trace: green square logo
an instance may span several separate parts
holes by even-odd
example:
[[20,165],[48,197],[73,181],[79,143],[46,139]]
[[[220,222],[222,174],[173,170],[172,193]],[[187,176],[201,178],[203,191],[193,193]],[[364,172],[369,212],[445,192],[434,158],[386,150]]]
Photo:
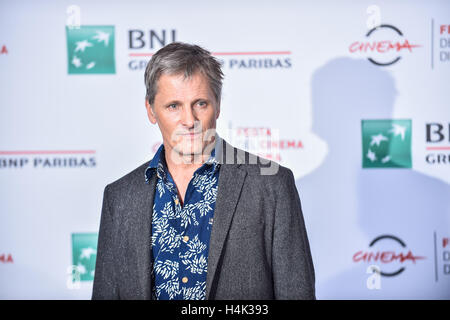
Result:
[[362,120],[362,164],[363,168],[412,168],[411,143],[412,124],[411,120]]
[[71,28],[66,26],[68,61],[68,74],[115,74],[115,56],[114,49],[115,45],[114,36],[114,26],[81,26],[78,28]]
[[[78,233],[76,234],[72,234],[72,250],[73,262],[74,270],[78,273],[80,281],[91,281],[94,279],[95,265],[96,261],[97,249],[98,233]],[[76,275],[75,279],[78,278]]]

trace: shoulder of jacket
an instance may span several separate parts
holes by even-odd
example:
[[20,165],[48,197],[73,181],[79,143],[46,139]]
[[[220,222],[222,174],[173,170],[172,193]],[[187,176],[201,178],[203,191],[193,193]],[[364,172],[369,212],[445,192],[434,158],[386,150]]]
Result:
[[248,152],[237,149],[242,151],[242,155],[245,155],[245,159],[242,163],[242,160],[239,167],[242,170],[246,171],[249,176],[254,177],[258,177],[265,180],[266,179],[272,180],[282,178],[284,179],[293,173],[289,168],[284,166],[273,160],[267,159]]
[[106,188],[107,189],[114,191],[119,191],[125,188],[129,189],[131,187],[135,184],[138,183],[145,183],[145,171],[146,169],[149,165],[150,161],[147,161],[147,162],[141,165],[130,172],[126,174],[120,178],[107,185]]

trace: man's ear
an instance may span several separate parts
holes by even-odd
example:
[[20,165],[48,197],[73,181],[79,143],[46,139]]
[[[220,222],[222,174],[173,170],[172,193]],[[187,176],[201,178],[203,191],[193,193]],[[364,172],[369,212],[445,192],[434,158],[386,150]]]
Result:
[[148,100],[146,98],[145,102],[146,110],[147,110],[147,114],[149,119],[152,124],[156,124],[157,123],[155,113],[154,115],[154,111]]

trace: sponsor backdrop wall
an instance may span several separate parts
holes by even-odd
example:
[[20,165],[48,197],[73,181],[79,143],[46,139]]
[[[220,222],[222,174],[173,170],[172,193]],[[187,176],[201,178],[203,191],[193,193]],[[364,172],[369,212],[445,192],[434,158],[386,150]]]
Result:
[[157,128],[148,121],[144,106],[145,90],[143,76],[146,64],[154,52],[172,41],[196,43],[208,49],[222,62],[225,77],[218,133],[232,144],[274,160],[293,170],[301,199],[315,266],[317,297],[332,299],[450,298],[450,3],[446,1],[231,1],[212,3],[208,1],[72,1],[0,1],[0,298],[51,299],[89,299],[91,294],[102,199],[104,187],[151,158],[162,140]]

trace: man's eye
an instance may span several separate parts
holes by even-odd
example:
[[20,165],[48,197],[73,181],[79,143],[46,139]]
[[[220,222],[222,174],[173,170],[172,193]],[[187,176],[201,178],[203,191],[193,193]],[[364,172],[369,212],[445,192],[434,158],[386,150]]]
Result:
[[173,110],[177,108],[177,104],[171,104],[167,106],[168,109],[172,109]]
[[205,101],[200,101],[197,103],[200,107],[204,107],[207,106],[207,102]]

